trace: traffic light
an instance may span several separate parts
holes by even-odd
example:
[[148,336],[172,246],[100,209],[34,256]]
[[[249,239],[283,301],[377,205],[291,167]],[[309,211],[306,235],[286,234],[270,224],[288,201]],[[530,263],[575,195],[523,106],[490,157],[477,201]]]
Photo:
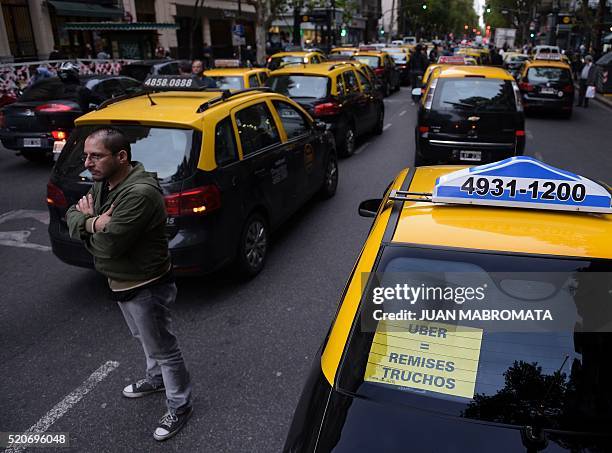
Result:
[[533,33],[530,33],[530,37],[533,38],[535,37],[535,33],[531,32]]
[[464,27],[465,30],[469,30],[467,29],[469,28],[467,24],[465,24]]
[[491,9],[490,5],[485,5],[485,9],[486,13],[491,13]]
[[381,28],[380,33],[381,36],[385,34],[385,32],[383,28],[382,30]]
[[426,10],[427,9],[427,5],[425,4],[423,4],[422,7],[423,10]]
[[[341,31],[340,35],[344,38],[345,37],[348,35],[348,32],[346,28],[342,28]],[[383,32],[384,34],[384,31]]]

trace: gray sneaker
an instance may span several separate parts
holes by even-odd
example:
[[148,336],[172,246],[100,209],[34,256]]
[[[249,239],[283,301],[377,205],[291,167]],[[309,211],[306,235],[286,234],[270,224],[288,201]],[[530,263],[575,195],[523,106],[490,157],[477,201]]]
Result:
[[172,437],[180,431],[192,415],[193,408],[191,408],[180,414],[175,414],[171,412],[167,412],[160,420],[157,427],[154,432],[153,437],[158,441],[163,441]]
[[158,392],[165,391],[165,387],[163,383],[159,386],[154,386],[145,379],[141,379],[135,383],[127,385],[123,390],[122,394],[126,397],[131,398],[137,398],[145,396],[154,393]]

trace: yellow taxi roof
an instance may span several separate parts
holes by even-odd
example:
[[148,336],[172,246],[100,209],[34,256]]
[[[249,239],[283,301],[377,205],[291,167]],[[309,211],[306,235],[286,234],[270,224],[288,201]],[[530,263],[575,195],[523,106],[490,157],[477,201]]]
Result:
[[526,68],[535,67],[549,67],[565,69],[570,69],[569,65],[563,61],[537,60],[528,60],[524,63]]
[[356,51],[359,49],[356,47],[335,47],[329,52],[331,53],[343,51]]
[[457,65],[455,66],[443,66],[439,74],[439,78],[445,78],[473,76],[482,76],[486,78],[490,78],[506,80],[514,80],[512,76],[504,69],[495,67],[471,65]]
[[266,70],[262,68],[218,68],[216,69],[212,69],[204,71],[204,75],[209,76],[242,76],[246,74],[261,72],[265,72]]
[[354,56],[376,56],[381,57],[388,53],[384,51],[370,50],[364,51],[360,51],[356,52]]
[[271,72],[271,76],[283,74],[295,74],[297,73],[313,75],[323,75],[327,76],[347,67],[347,62],[323,62],[325,63],[307,64],[303,64],[301,63],[292,65],[288,65]]
[[218,113],[220,109],[230,109],[240,104],[246,100],[254,99],[259,97],[267,99],[271,96],[282,96],[267,92],[254,91],[238,94],[221,103],[215,104],[200,114],[196,112],[202,104],[221,95],[221,91],[170,91],[149,94],[156,105],[152,105],[148,97],[143,95],[121,101],[111,104],[104,108],[90,112],[78,118],[75,122],[78,126],[89,124],[102,124],[132,122],[153,125],[174,125],[202,129],[202,118],[207,115]]
[[[447,205],[437,205],[421,202],[405,202],[392,241],[396,242],[461,248],[534,254],[612,259],[612,215],[576,213],[564,211],[551,211],[515,208],[503,208],[483,206]],[[432,193],[437,178],[453,171],[469,167],[465,166],[434,166],[417,168],[409,189],[410,192]]]
[[311,56],[315,54],[320,54],[320,52],[314,51],[288,51],[286,52],[280,52],[272,55],[271,58],[274,58],[288,56],[297,56],[304,57]]

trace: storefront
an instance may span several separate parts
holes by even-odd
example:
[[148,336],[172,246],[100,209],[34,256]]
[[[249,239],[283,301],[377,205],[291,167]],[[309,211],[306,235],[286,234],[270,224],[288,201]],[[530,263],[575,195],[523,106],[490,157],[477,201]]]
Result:
[[35,42],[30,13],[27,0],[0,0],[1,10],[1,18],[4,23],[2,28],[5,30],[8,41],[9,50],[15,61],[35,59],[37,55],[37,47]]

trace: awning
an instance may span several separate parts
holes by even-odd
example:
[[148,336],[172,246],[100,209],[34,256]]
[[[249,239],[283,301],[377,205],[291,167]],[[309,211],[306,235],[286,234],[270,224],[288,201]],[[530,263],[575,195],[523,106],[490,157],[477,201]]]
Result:
[[161,29],[179,29],[179,25],[172,23],[159,23],[137,22],[130,23],[124,22],[69,22],[64,25],[64,30],[77,30],[100,31],[151,31]]
[[48,2],[55,10],[56,15],[61,16],[97,17],[104,18],[120,18],[124,16],[124,12],[120,9],[111,7],[103,6],[92,3],[68,2],[64,1],[48,0]]

